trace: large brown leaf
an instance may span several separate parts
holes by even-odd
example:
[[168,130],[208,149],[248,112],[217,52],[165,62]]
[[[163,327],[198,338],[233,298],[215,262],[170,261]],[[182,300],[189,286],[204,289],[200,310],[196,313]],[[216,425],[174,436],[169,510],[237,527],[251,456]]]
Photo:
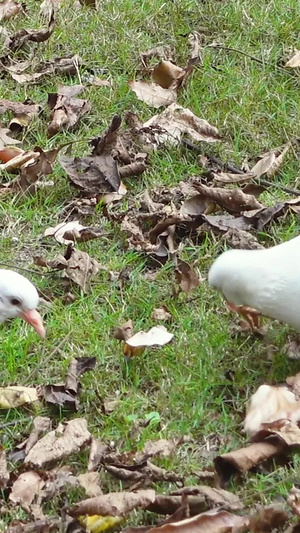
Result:
[[70,516],[91,515],[114,516],[123,516],[128,514],[133,510],[139,508],[146,508],[155,498],[155,491],[150,489],[148,490],[143,490],[136,492],[114,492],[101,496],[82,501],[73,508],[69,510]]
[[261,203],[259,203],[255,196],[246,194],[240,189],[229,189],[213,187],[209,187],[202,184],[196,183],[195,187],[204,197],[217,203],[221,207],[231,213],[239,213],[243,211],[253,210],[254,209],[259,209],[263,207]]
[[50,61],[48,61],[41,63],[35,67],[35,72],[27,73],[23,72],[31,65],[31,61],[30,61],[24,65],[24,62],[7,66],[7,65],[0,64],[0,68],[5,72],[7,72],[18,84],[31,83],[29,84],[37,83],[42,78],[46,76],[53,76],[61,74],[68,74],[72,75],[76,74],[78,66],[81,64],[81,58],[77,55],[73,55],[75,56],[63,58],[55,58]]
[[228,533],[236,531],[239,528],[245,527],[249,525],[249,518],[246,516],[238,516],[221,510],[211,510],[196,516],[178,522],[167,524],[150,529],[148,533]]
[[177,98],[177,93],[176,89],[168,88],[164,88],[159,85],[155,83],[151,83],[144,81],[140,80],[138,81],[130,81],[129,85],[133,92],[134,91],[138,99],[146,103],[151,107],[158,108],[164,106],[168,106],[176,102]]
[[87,428],[87,421],[81,417],[59,425],[55,430],[49,432],[34,445],[29,452],[24,462],[40,468],[46,467],[45,465],[60,461],[72,454],[80,452],[83,446],[87,444],[90,440],[91,436]]
[[9,495],[9,499],[13,502],[21,505],[21,507],[24,505],[28,505],[32,504],[39,494],[45,483],[41,477],[36,472],[32,471],[28,471],[19,475],[19,476],[13,484],[12,489]]

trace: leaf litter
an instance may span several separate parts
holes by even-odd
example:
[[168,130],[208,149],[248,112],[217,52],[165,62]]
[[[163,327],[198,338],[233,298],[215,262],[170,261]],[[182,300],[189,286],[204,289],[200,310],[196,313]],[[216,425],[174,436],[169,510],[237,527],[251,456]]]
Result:
[[[127,245],[144,254],[173,260],[174,275],[181,290],[187,293],[199,286],[200,277],[193,267],[179,257],[187,235],[196,239],[204,233],[214,233],[236,248],[258,248],[262,246],[253,233],[266,228],[280,217],[299,212],[299,198],[285,200],[266,207],[258,199],[261,192],[256,183],[262,176],[273,178],[284,162],[285,156],[292,146],[291,142],[260,156],[258,162],[247,172],[237,174],[210,167],[200,178],[194,176],[175,187],[149,189],[139,198],[133,198],[122,180],[139,176],[148,169],[150,152],[182,145],[186,138],[198,143],[211,143],[223,141],[218,129],[176,103],[178,92],[201,59],[202,38],[196,31],[188,36],[191,51],[186,66],[182,68],[176,65],[172,51],[158,47],[142,55],[144,66],[148,68],[151,55],[161,60],[152,71],[152,82],[132,82],[141,99],[155,107],[168,105],[167,109],[143,122],[130,111],[126,114],[124,127],[119,116],[114,117],[105,133],[93,140],[90,155],[76,158],[64,156],[59,159],[70,182],[79,192],[79,197],[71,202],[70,209],[84,215],[93,213],[98,202],[105,206],[104,215],[114,224],[119,224],[127,237]],[[155,527],[127,528],[123,531],[225,531],[270,531],[288,520],[287,514],[272,507],[245,514],[231,514],[244,510],[239,497],[219,487],[185,485],[185,476],[158,466],[148,459],[175,453],[177,444],[171,441],[147,442],[142,451],[118,455],[109,446],[92,437],[85,419],[79,418],[63,422],[52,431],[50,418],[36,417],[30,436],[11,453],[10,460],[23,461],[27,469],[11,476],[3,449],[0,456],[0,484],[7,489],[8,500],[15,505],[20,504],[36,522],[17,523],[18,531],[42,531],[62,526],[63,520],[52,522],[43,516],[42,503],[65,491],[66,485],[83,486],[91,498],[76,503],[68,509],[69,515],[75,516],[86,529],[118,524],[120,518],[139,508],[156,513],[172,515]],[[279,387],[264,385],[251,398],[244,425],[250,437],[250,443],[242,449],[230,451],[215,458],[214,465],[221,487],[237,474],[241,475],[272,457],[285,454],[299,444],[299,379],[298,375],[287,378],[286,385]],[[27,151],[15,146],[19,141],[10,135],[19,134],[32,118],[38,118],[41,108],[32,102],[13,102],[3,99],[0,103],[0,113],[12,112],[16,121],[1,129],[2,172],[19,172],[19,176],[1,188],[11,192],[32,190],[42,177],[52,173],[56,157],[61,148],[47,151],[39,147]],[[55,27],[53,11],[60,9],[60,1],[43,2],[42,8],[48,24],[45,30],[21,30],[6,39],[0,67],[3,75],[7,74],[19,83],[36,83],[44,76],[54,76],[61,73],[78,74],[79,56],[55,59],[37,65],[34,60],[32,73],[25,72],[32,65],[30,60],[17,62],[11,57],[30,42],[42,43],[49,39]],[[90,289],[90,280],[102,266],[85,252],[74,248],[74,244],[102,236],[102,230],[84,225],[77,219],[63,222],[46,230],[45,234],[68,246],[66,253],[51,260],[37,258],[35,263],[45,267],[59,269],[86,292]],[[75,97],[84,89],[83,85],[58,86],[57,93],[48,96],[52,112],[48,132],[49,136],[76,126],[80,117],[90,110],[90,103]],[[45,399],[56,406],[78,408],[79,378],[83,372],[94,368],[95,358],[71,359],[65,383],[61,385],[47,385],[42,388]],[[148,346],[161,346],[171,341],[173,336],[162,325],[134,334],[133,325],[130,321],[115,330],[115,336],[124,343],[124,351],[127,356],[137,355]],[[32,397],[24,387],[2,387],[0,394],[4,408],[18,407],[40,397],[40,391],[31,387]],[[88,472],[73,474],[74,467],[64,470],[60,463],[89,446]],[[131,491],[104,493],[100,483],[99,466],[106,473],[131,485]],[[153,483],[179,483],[182,487],[168,494],[158,494],[152,489]],[[162,305],[153,311],[152,320],[168,320],[172,318],[166,306]],[[288,502],[296,514],[299,497],[294,489]],[[1,3],[0,17],[4,18],[7,5],[20,7],[12,1]],[[298,66],[296,54],[285,66],[294,68]],[[123,210],[121,202],[128,190],[128,209]],[[13,523],[7,531],[15,529]]]

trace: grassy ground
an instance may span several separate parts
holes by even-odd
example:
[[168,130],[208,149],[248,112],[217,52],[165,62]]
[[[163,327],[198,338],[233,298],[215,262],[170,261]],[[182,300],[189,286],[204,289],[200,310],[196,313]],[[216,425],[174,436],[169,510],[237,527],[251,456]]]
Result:
[[[172,298],[171,265],[161,268],[155,283],[144,279],[144,259],[136,253],[123,251],[124,235],[103,218],[100,209],[90,223],[106,227],[107,238],[78,246],[113,270],[118,271],[127,266],[132,270],[130,282],[120,291],[117,283],[109,281],[107,274],[100,273],[94,281],[92,293],[85,297],[75,290],[77,301],[66,307],[59,298],[63,293],[59,276],[42,275],[38,272],[29,275],[43,293],[49,291],[57,297],[45,318],[48,336],[44,343],[39,342],[34,332],[18,321],[1,327],[1,384],[39,384],[61,380],[72,356],[97,356],[96,372],[83,376],[83,392],[79,416],[87,416],[92,433],[107,442],[123,440],[125,448],[141,447],[147,439],[185,435],[193,437],[193,444],[183,446],[178,457],[166,464],[187,474],[210,464],[214,454],[238,447],[244,440],[240,426],[246,401],[260,383],[282,381],[297,370],[298,364],[287,360],[282,350],[288,333],[288,328],[274,324],[268,334],[268,342],[275,346],[274,359],[269,361],[266,343],[253,338],[230,336],[228,329],[233,320],[217,295],[210,290],[205,282],[190,296],[181,295],[177,301]],[[186,89],[180,94],[179,103],[217,127],[226,140],[221,144],[202,148],[238,165],[262,152],[284,143],[299,133],[299,76],[292,76],[276,67],[285,62],[299,42],[299,0],[245,1],[131,0],[103,1],[96,12],[87,7],[76,11],[68,0],[59,14],[55,31],[50,40],[36,49],[40,60],[79,53],[85,66],[112,80],[113,88],[87,88],[84,95],[92,104],[91,112],[82,119],[76,132],[60,134],[50,140],[46,137],[48,110],[24,133],[23,148],[28,149],[38,144],[44,148],[56,146],[64,141],[91,138],[104,130],[114,114],[132,110],[145,120],[154,114],[153,110],[137,100],[126,83],[135,77],[141,52],[159,44],[175,45],[177,64],[185,64],[188,51],[186,35],[194,29],[204,34],[206,44],[216,41],[256,57],[264,63],[260,64],[235,51],[203,49],[203,66],[197,68]],[[76,196],[58,163],[54,172],[55,188],[38,193],[34,198],[7,198],[0,203],[1,215],[0,261],[18,267],[36,269],[32,264],[32,256],[41,254],[51,257],[62,251],[59,244],[41,239],[44,229],[61,221],[60,213],[67,199]],[[112,338],[112,328],[130,318],[134,321],[136,329],[147,329],[155,324],[150,317],[152,310],[162,304],[167,305],[174,318],[169,328],[174,334],[174,342],[159,350],[150,350],[126,365],[118,341]],[[162,184],[173,185],[193,174],[200,174],[196,154],[177,149],[164,151],[152,156],[148,171],[141,178],[130,181],[132,195]],[[1,98],[22,101],[27,97],[43,105],[49,93],[55,91],[58,83],[80,83],[79,78],[52,77],[36,85],[20,86],[8,78],[1,82]],[[290,485],[288,470],[277,470],[271,475],[248,475],[244,487],[244,496],[249,502],[260,494],[263,501],[270,501],[274,495],[285,494]],[[221,244],[210,235],[198,247],[192,243],[184,249],[181,257],[196,265],[205,277],[212,261],[223,249]],[[290,216],[285,222],[272,227],[259,238],[269,245],[294,236],[299,232],[298,218]],[[28,19],[16,18],[5,24],[10,32],[21,27],[39,27],[38,2],[28,0]],[[295,187],[299,163],[291,153],[276,181]],[[28,424],[22,422],[6,433],[5,446],[9,449],[14,439],[21,439],[28,430]],[[106,417],[101,411],[101,399],[116,399],[120,400],[115,412]],[[26,410],[1,413],[1,421],[25,417]],[[275,187],[263,198],[267,203],[282,198],[283,194]],[[80,155],[89,151],[87,143],[75,145],[74,154]],[[58,352],[52,353],[70,330],[71,335]],[[146,427],[137,425],[148,417],[153,421]],[[51,414],[59,418],[69,417],[67,413]],[[295,477],[299,474],[298,463],[294,463]],[[82,67],[80,73],[83,80],[87,69]]]

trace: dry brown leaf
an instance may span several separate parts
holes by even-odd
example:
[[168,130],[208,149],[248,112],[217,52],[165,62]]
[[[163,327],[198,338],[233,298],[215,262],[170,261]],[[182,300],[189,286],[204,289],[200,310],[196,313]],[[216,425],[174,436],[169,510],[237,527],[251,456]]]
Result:
[[38,416],[33,420],[33,424],[34,426],[27,440],[26,439],[25,452],[27,454],[31,448],[35,445],[41,435],[44,431],[50,430],[51,426],[51,422],[50,418],[46,417]]
[[89,240],[99,238],[103,236],[103,230],[99,228],[92,228],[81,225],[79,221],[73,219],[73,221],[61,223],[54,227],[47,228],[44,233],[44,237],[54,237],[56,241],[62,244],[67,244],[71,243],[75,241],[80,242],[85,242]]
[[267,507],[259,506],[257,511],[250,514],[249,519],[249,531],[252,533],[270,533],[282,527],[288,519],[288,514],[279,506],[272,505]]
[[300,489],[293,487],[290,492],[287,501],[287,503],[291,508],[294,514],[296,514],[299,518],[300,516]]
[[183,292],[188,293],[199,286],[200,282],[199,277],[193,268],[186,262],[178,258],[176,269],[174,270],[176,279],[179,285]]
[[128,320],[128,321],[121,325],[114,328],[114,337],[119,340],[124,341],[125,341],[133,336],[133,324],[132,320]]
[[10,409],[18,407],[25,404],[30,404],[34,403],[38,401],[37,389],[32,387],[28,387],[13,385],[14,386],[0,387],[0,409]]
[[[8,36],[5,41],[3,45],[3,50],[7,49],[11,53],[15,52],[23,47],[28,41],[39,43],[44,42],[49,39],[52,34],[54,30],[55,24],[54,18],[52,12],[47,29],[32,30],[20,29],[14,34]],[[0,59],[2,63],[5,56]]]
[[5,164],[19,155],[25,154],[23,153],[25,152],[21,149],[15,146],[9,147],[10,146],[0,149],[0,161],[1,161]]
[[11,132],[9,129],[5,128],[2,128],[0,125],[0,149],[2,149],[6,146],[9,145],[9,146],[17,144],[21,143],[20,142],[19,140],[9,137],[9,134],[11,134]]
[[296,400],[294,393],[286,387],[281,387],[262,385],[251,398],[244,423],[244,429],[251,435],[261,430],[264,424],[270,423],[282,419],[289,419],[295,422],[300,421],[300,402]]
[[40,15],[46,19],[48,22],[51,18],[52,13],[56,14],[60,9],[62,5],[63,1],[64,0],[43,0],[43,1],[40,6]]
[[218,173],[213,173],[214,182],[224,184],[242,184],[251,182],[255,177],[255,176],[252,172],[248,172],[243,174],[239,174],[220,172]]
[[228,533],[236,531],[239,528],[248,526],[249,520],[247,516],[238,516],[221,510],[211,510],[181,521],[160,526],[150,529],[148,533]]
[[87,421],[81,417],[59,425],[56,430],[49,432],[34,445],[29,452],[24,462],[31,464],[42,469],[46,465],[53,462],[58,462],[72,454],[80,452],[83,446],[87,444],[90,440],[91,436],[87,428]]
[[108,494],[82,501],[73,508],[68,511],[71,516],[90,515],[115,516],[123,516],[128,514],[134,509],[147,507],[152,502],[155,500],[155,491],[150,489],[148,490],[143,490],[136,492],[112,492]]
[[152,107],[157,108],[164,106],[168,106],[176,102],[177,98],[177,91],[171,88],[165,89],[155,83],[149,83],[145,81],[140,80],[138,81],[130,81],[129,85],[132,90],[136,95],[138,99],[144,102]]
[[20,73],[20,69],[25,70],[31,65],[31,61],[23,68],[24,62],[11,66],[1,66],[17,83],[22,84],[28,83],[33,84],[45,76],[53,76],[66,73],[72,75],[76,74],[78,66],[81,64],[81,58],[77,55],[74,56],[65,58],[56,58],[50,61],[44,62],[37,66],[35,72],[31,73]]
[[38,496],[45,483],[41,477],[37,473],[33,471],[28,471],[19,475],[19,476],[13,484],[12,489],[9,495],[9,499],[13,502],[22,506],[31,505]]
[[232,228],[227,230],[223,237],[224,241],[228,244],[233,248],[252,250],[255,249],[262,249],[265,247],[259,243],[256,237],[247,231]]
[[155,58],[159,60],[163,60],[172,61],[174,58],[174,48],[171,46],[159,45],[161,46],[154,47],[140,54],[142,62],[144,66],[147,66],[152,58]]
[[296,52],[290,59],[286,64],[285,66],[288,67],[292,68],[296,68],[300,67],[300,51],[296,51]]
[[220,507],[225,510],[233,512],[243,509],[243,504],[239,497],[236,495],[223,489],[208,486],[204,485],[199,485],[195,486],[186,486],[178,490],[174,491],[171,495],[199,495],[204,496],[208,507]]
[[184,70],[173,63],[169,61],[163,60],[154,68],[152,75],[153,80],[163,88],[168,89],[178,80],[184,76]]
[[39,266],[64,270],[66,277],[73,281],[76,284],[80,286],[85,293],[90,290],[90,279],[99,272],[100,265],[96,260],[92,258],[85,252],[73,249],[72,245],[68,245],[65,256],[60,255],[55,259],[47,261],[40,257],[35,257],[34,262]]
[[97,468],[101,461],[103,456],[108,450],[108,446],[104,444],[100,441],[94,438],[92,438],[91,442],[89,458],[88,463],[88,468],[87,468],[89,472],[94,470]]
[[153,117],[143,124],[139,131],[146,132],[150,138],[148,142],[151,142],[153,149],[158,146],[167,144],[176,145],[180,144],[181,139],[183,135],[195,141],[215,142],[221,140],[218,130],[214,127],[210,125],[207,121],[196,116],[188,109],[180,106],[174,103],[160,114]]
[[24,523],[17,520],[17,521],[13,520],[9,527],[6,529],[6,533],[47,533],[53,530],[58,530],[61,526],[61,518],[41,518],[43,519],[38,519],[33,522],[28,523]]
[[216,206],[215,202],[210,200],[206,198],[201,194],[197,194],[185,200],[180,210],[181,215],[186,216],[184,215],[191,216],[197,216],[201,214],[208,215],[212,213],[216,210]]
[[257,162],[255,166],[251,169],[251,173],[257,178],[258,178],[264,174],[266,174],[268,178],[272,178],[280,168],[282,165],[286,154],[290,149],[293,143],[289,142],[287,144],[282,146],[280,149],[276,148],[264,157]]
[[244,193],[241,189],[229,189],[213,187],[209,187],[198,183],[194,185],[202,195],[209,200],[216,202],[219,206],[231,213],[239,213],[243,211],[246,211],[255,209],[259,209],[263,207],[257,200],[253,195],[249,195]]
[[165,457],[172,455],[180,442],[181,441],[170,439],[161,439],[156,441],[150,441],[146,442],[143,449],[143,453],[148,457],[153,457],[159,455]]
[[9,111],[11,111],[15,116],[24,115],[32,117],[38,114],[41,108],[38,104],[28,103],[24,103],[2,99],[0,102],[0,114],[3,114]]
[[57,93],[48,94],[48,104],[52,111],[50,117],[51,121],[47,129],[48,137],[51,137],[63,129],[67,129],[68,130],[74,128],[77,124],[81,116],[89,112],[91,107],[90,103],[86,100],[75,98],[84,88],[81,84],[76,86],[59,86]]
[[83,474],[80,474],[77,478],[80,484],[85,490],[87,496],[92,497],[100,496],[103,494],[102,490],[100,486],[100,473],[98,472],[87,472]]
[[0,445],[0,489],[4,489],[6,486],[10,478],[10,474],[8,470],[8,468],[5,451]]
[[22,4],[15,2],[15,0],[2,0],[0,4],[0,21],[5,20],[6,20],[19,13],[22,9]]
[[162,305],[161,307],[157,308],[154,309],[151,314],[151,318],[156,321],[168,321],[172,320],[172,316],[170,312],[168,310],[166,306]]
[[77,409],[79,405],[79,400],[78,395],[80,386],[79,381],[79,377],[86,372],[94,369],[96,365],[96,361],[95,357],[86,358],[85,356],[80,358],[73,358],[70,362],[66,378],[65,383],[60,385],[45,385],[42,389],[45,401],[53,405],[58,405],[62,407]]

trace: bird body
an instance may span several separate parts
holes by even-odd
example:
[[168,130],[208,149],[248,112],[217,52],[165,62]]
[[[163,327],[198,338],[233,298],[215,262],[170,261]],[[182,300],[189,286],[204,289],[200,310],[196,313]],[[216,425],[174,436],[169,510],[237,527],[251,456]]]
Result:
[[209,284],[223,294],[227,301],[235,306],[250,307],[264,315],[288,324],[300,332],[300,236],[268,249],[252,250],[232,250],[224,252],[213,264],[210,270],[208,278]]
[[43,325],[43,321],[37,310],[37,308],[39,301],[39,296],[36,288],[27,278],[11,270],[0,269],[0,322],[3,322],[8,319],[18,317],[22,318],[33,326],[36,331],[41,337],[45,337],[45,330]]

